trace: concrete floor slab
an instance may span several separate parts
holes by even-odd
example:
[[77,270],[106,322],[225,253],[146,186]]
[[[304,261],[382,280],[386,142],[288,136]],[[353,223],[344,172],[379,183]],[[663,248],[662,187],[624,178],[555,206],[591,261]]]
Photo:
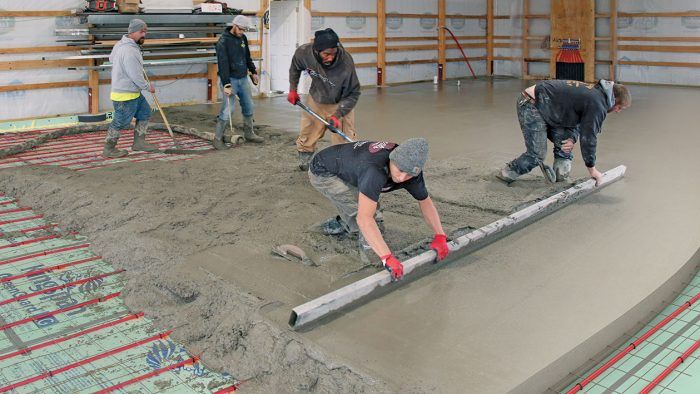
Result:
[[[697,249],[700,233],[698,200],[700,157],[693,151],[700,140],[694,113],[700,89],[631,86],[634,106],[621,114],[610,114],[599,139],[598,168],[607,169],[623,163],[629,167],[625,180],[462,259],[450,262],[449,266],[304,334],[330,351],[379,374],[401,390],[418,389],[442,392],[508,392],[600,331],[634,307],[680,269]],[[516,80],[487,82],[449,82],[439,87],[429,84],[406,85],[380,91],[363,91],[357,110],[358,131],[364,138],[400,141],[413,136],[427,136],[431,146],[431,158],[447,159],[461,154],[485,160],[495,168],[524,150],[515,112],[515,96],[526,85]],[[283,97],[260,102],[257,116],[261,123],[288,125],[297,115]],[[586,172],[579,158],[574,161],[574,176],[584,176]]]

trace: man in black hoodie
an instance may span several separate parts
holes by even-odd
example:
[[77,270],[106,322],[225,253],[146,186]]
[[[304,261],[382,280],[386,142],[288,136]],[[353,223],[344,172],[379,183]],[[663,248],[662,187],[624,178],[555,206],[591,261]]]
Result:
[[[314,42],[300,46],[296,51],[291,63],[289,75],[290,85],[288,100],[293,106],[300,100],[297,89],[301,73],[305,71],[311,76],[312,82],[306,105],[314,111],[327,119],[330,124],[340,129],[351,139],[355,139],[354,108],[360,95],[360,85],[352,56],[342,46],[337,35],[331,28],[315,32]],[[325,125],[306,113],[302,113],[300,133],[296,143],[299,154],[299,168],[304,171],[308,170],[309,162],[316,149],[317,141],[325,135]],[[334,133],[331,139],[333,144],[347,142]]]
[[253,104],[250,85],[248,80],[249,71],[254,83],[259,83],[256,68],[251,58],[247,37],[244,32],[251,24],[248,16],[238,15],[234,18],[232,27],[226,29],[217,42],[216,47],[218,66],[218,72],[224,92],[224,98],[216,127],[215,137],[213,144],[216,149],[226,149],[227,147],[223,140],[224,131],[228,127],[230,115],[229,105],[232,105],[232,96],[238,96],[244,119],[244,137],[246,141],[258,143],[263,142],[263,138],[254,134],[253,123]]
[[608,113],[613,112],[617,113],[631,106],[631,96],[626,86],[602,79],[596,84],[567,80],[548,80],[533,85],[518,95],[517,111],[527,151],[503,167],[495,176],[507,183],[513,182],[518,177],[529,172],[535,167],[542,164],[546,154],[547,139],[552,140],[554,147],[554,163],[553,167],[557,182],[566,180],[571,169],[572,151],[576,142],[580,140],[582,157],[591,177],[596,180],[596,187],[604,176],[595,167],[597,143],[597,136]]

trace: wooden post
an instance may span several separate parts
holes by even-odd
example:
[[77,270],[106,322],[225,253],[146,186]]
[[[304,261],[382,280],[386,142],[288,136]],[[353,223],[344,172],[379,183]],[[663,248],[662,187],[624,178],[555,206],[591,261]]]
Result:
[[562,40],[571,39],[580,39],[580,54],[584,62],[584,78],[586,82],[594,82],[595,60],[595,0],[551,0],[550,25],[551,32],[550,45],[550,78],[556,78],[556,60]]
[[[99,111],[99,72],[96,70],[88,70],[88,80],[89,110],[88,112],[92,114],[97,114]],[[90,66],[95,66],[96,64],[95,59],[90,59]]]
[[208,64],[207,67],[208,91],[208,101],[213,102],[217,101],[218,95],[218,64]]
[[529,0],[523,0],[522,18],[521,45],[521,54],[522,58],[521,65],[521,75],[524,80],[529,76],[529,64],[526,60],[529,56],[529,42],[528,38],[529,34],[529,20],[528,16],[530,12],[530,4]]
[[385,82],[386,60],[386,7],[385,0],[377,0],[377,86],[379,87],[384,86]]
[[307,9],[305,10],[311,11],[311,0],[304,0],[304,7]]
[[487,75],[491,76],[493,75],[494,39],[494,0],[487,0],[487,65]]
[[610,56],[611,60],[610,69],[610,80],[616,80],[616,71],[618,59],[617,58],[617,21],[618,13],[617,0],[610,0],[610,33],[611,37],[610,44]]
[[[547,198],[473,231],[454,240],[448,244],[450,251],[455,252],[460,251],[460,255],[472,252],[486,245],[576,201],[620,179],[625,175],[626,168],[623,164],[604,173],[603,181],[599,186],[595,186],[595,180],[588,180]],[[311,323],[334,312],[353,304],[358,304],[393,288],[390,273],[383,270],[368,277],[331,292],[294,308],[289,319],[289,325],[295,329]],[[411,258],[403,262],[405,276],[417,277],[419,273],[429,271],[436,257],[435,251],[431,250]],[[438,267],[446,265],[439,262]]]
[[447,80],[446,63],[446,34],[445,29],[442,28],[446,26],[446,0],[438,0],[438,69],[442,80]]

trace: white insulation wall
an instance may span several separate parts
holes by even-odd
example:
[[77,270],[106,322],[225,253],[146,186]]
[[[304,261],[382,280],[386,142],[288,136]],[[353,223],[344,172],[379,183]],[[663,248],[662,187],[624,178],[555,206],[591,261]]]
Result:
[[[619,17],[617,21],[617,36],[654,37],[700,37],[700,17]],[[615,79],[626,82],[671,84],[700,86],[700,69],[695,68],[626,65],[618,65]],[[679,12],[700,10],[700,2],[696,0],[618,0],[618,12],[625,13],[650,12]],[[495,35],[509,35],[520,36],[522,29],[522,0],[495,0],[495,15],[511,15],[510,19],[496,20]],[[683,53],[627,51],[618,51],[618,60],[637,61],[682,62],[691,62],[700,63],[700,54]],[[521,76],[520,61],[494,61],[494,73],[498,75],[506,75]],[[548,35],[550,31],[549,19],[531,19],[529,23],[530,35]],[[530,14],[550,14],[550,0],[530,0]],[[529,57],[536,58],[549,58],[550,52],[540,46],[547,47],[548,43],[531,42]],[[596,41],[596,60],[610,60],[610,50],[608,41]],[[610,37],[609,18],[596,18],[596,37]],[[521,56],[520,42],[513,42],[512,48],[495,48],[494,56]],[[550,66],[546,63],[529,63],[529,75],[548,75]],[[650,41],[640,42],[620,41],[617,45],[693,45],[689,43],[660,42]],[[596,13],[610,13],[610,0],[596,0]],[[596,65],[596,78],[609,78],[609,67],[605,65]]]
[[[88,112],[88,87],[70,88],[24,90],[9,92],[0,92],[0,120],[16,119],[64,114],[80,114]],[[57,40],[54,29],[77,24],[76,17],[0,17],[0,48],[18,48],[65,45]],[[20,84],[45,83],[71,81],[88,81],[88,71],[75,71],[58,68],[8,71],[0,71],[0,86]],[[158,80],[155,83],[159,99],[165,104],[197,102],[205,102],[207,98],[207,79]],[[0,0],[0,10],[23,11],[59,11],[81,9],[85,6],[85,0],[44,0],[40,1],[14,0]],[[60,59],[81,54],[77,52],[40,53],[0,55],[0,62],[19,60],[49,60]],[[156,75],[202,73],[206,72],[206,65],[186,65],[182,66],[165,66],[148,68],[149,74]],[[109,99],[110,85],[100,85],[100,111],[112,110],[112,103]],[[260,5],[259,0],[237,0],[235,6],[246,11],[257,11]],[[110,78],[110,71],[104,71],[99,74],[100,79]],[[247,33],[249,40],[258,40],[258,33]],[[251,50],[258,50],[258,46],[253,46]]]

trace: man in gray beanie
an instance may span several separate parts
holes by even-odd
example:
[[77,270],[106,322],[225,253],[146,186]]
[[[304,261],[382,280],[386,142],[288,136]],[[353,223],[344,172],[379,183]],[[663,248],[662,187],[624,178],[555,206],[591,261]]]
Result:
[[424,138],[411,138],[398,145],[391,142],[381,142],[363,141],[334,145],[319,151],[311,160],[308,172],[311,184],[334,204],[340,214],[321,224],[322,231],[327,235],[337,235],[348,234],[358,236],[361,257],[367,261],[366,253],[371,249],[379,256],[384,267],[389,270],[395,280],[403,276],[403,265],[393,255],[382,235],[377,222],[377,208],[381,194],[404,188],[417,201],[424,219],[435,234],[431,247],[437,252],[437,261],[444,259],[449,253],[445,234],[437,211],[428,193],[423,176],[423,169],[428,157],[428,144]]
[[109,58],[113,65],[111,73],[111,92],[110,97],[113,102],[114,111],[113,120],[108,129],[103,152],[103,156],[109,158],[116,158],[128,155],[127,150],[120,150],[116,148],[121,131],[130,127],[132,119],[136,118],[132,150],[151,152],[158,150],[156,146],[146,142],[146,137],[151,108],[141,92],[145,90],[155,94],[155,86],[147,83],[144,77],[143,60],[140,47],[144,42],[147,31],[147,24],[142,19],[132,19],[129,25],[127,34],[115,45]]

